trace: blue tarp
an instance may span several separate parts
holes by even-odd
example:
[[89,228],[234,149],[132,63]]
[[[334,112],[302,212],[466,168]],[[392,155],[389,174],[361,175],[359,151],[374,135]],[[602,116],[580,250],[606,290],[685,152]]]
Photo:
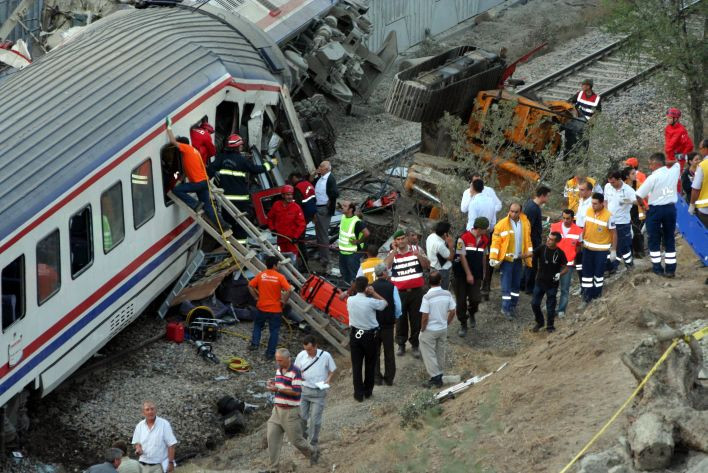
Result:
[[688,206],[684,200],[679,198],[676,205],[677,211],[677,226],[685,241],[689,243],[695,253],[702,262],[704,266],[708,266],[708,230],[697,217],[688,213]]

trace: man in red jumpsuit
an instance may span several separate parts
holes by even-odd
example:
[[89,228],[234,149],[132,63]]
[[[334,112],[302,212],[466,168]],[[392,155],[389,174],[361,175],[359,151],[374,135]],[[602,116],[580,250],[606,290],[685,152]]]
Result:
[[191,127],[190,132],[190,140],[192,144],[199,152],[206,167],[209,163],[211,157],[215,155],[215,147],[213,143],[211,135],[214,133],[214,128],[208,123],[208,119],[205,115],[202,119],[200,123]]
[[[678,160],[682,173],[686,162],[686,155],[694,150],[694,145],[685,127],[679,121],[682,112],[676,108],[670,108],[666,114],[667,120],[667,125],[665,128],[665,151],[667,164]],[[679,179],[678,186],[679,194],[681,191],[681,183]]]
[[289,185],[282,186],[282,199],[275,202],[268,214],[268,225],[269,229],[277,234],[277,242],[281,252],[289,252],[294,254],[297,260],[298,247],[295,241],[301,238],[305,230],[306,226],[303,212],[300,206],[294,200],[294,188]]

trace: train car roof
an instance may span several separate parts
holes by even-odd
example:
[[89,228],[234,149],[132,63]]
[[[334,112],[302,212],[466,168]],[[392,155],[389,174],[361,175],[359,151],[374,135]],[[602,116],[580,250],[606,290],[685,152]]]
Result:
[[0,85],[0,242],[20,226],[32,220],[83,179],[196,95],[228,74],[237,80],[284,83],[289,79],[282,54],[264,34],[252,25],[234,15],[207,6],[198,10],[180,6],[127,10],[115,13],[93,24],[68,42],[26,68],[5,78]]

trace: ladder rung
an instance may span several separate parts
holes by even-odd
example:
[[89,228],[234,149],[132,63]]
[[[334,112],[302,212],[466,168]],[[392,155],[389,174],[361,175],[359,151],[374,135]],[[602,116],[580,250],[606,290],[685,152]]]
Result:
[[250,250],[247,254],[243,256],[245,259],[250,260],[256,257],[257,255],[257,254],[254,250]]
[[233,234],[233,232],[231,229],[227,229],[229,230],[224,231],[222,235],[223,238],[226,239],[230,238]]

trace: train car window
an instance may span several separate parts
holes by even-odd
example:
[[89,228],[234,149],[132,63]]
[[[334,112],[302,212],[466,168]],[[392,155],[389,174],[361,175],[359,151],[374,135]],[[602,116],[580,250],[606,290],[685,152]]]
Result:
[[57,229],[38,243],[36,249],[37,295],[38,305],[41,305],[59,291],[61,283],[60,258],[60,231]]
[[117,183],[101,194],[101,218],[103,238],[103,249],[106,254],[123,241],[125,234],[123,208],[122,190],[121,181]]
[[148,157],[148,159],[131,171],[131,185],[134,227],[136,230],[152,218],[155,213],[155,208],[151,162]]
[[4,331],[16,321],[22,319],[25,315],[25,267],[24,254],[3,268],[1,274],[0,293],[2,294],[1,301],[1,306],[2,330]]
[[91,220],[91,205],[85,207],[70,218],[69,225],[70,260],[71,274],[74,279],[86,270],[93,263],[93,246]]

